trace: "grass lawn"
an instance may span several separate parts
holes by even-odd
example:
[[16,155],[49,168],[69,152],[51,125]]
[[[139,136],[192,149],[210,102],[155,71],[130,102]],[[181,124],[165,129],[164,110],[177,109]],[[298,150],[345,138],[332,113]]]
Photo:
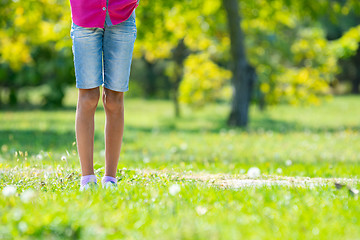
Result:
[[[170,101],[125,98],[125,127],[123,144],[118,170],[119,188],[115,191],[106,191],[102,189],[86,192],[79,192],[80,167],[76,151],[74,127],[76,90],[68,93],[65,109],[51,111],[37,110],[0,110],[0,239],[212,239],[281,239],[360,239],[360,209],[358,196],[350,193],[346,188],[338,189],[332,184],[310,186],[284,186],[280,185],[249,187],[226,187],[196,178],[180,177],[191,174],[208,175],[221,173],[239,179],[246,179],[248,170],[252,167],[260,169],[261,175],[255,179],[277,179],[282,177],[341,178],[352,179],[348,184],[353,189],[360,189],[358,177],[360,166],[360,118],[359,97],[353,96],[336,97],[320,106],[302,107],[279,106],[268,108],[266,112],[259,112],[255,106],[251,108],[251,122],[248,130],[228,128],[225,123],[229,108],[224,104],[212,104],[199,111],[183,107],[183,116],[177,120],[173,116],[173,107]],[[103,133],[105,114],[100,103],[95,118],[95,145],[94,160],[96,173],[100,179],[104,171],[104,144]]]

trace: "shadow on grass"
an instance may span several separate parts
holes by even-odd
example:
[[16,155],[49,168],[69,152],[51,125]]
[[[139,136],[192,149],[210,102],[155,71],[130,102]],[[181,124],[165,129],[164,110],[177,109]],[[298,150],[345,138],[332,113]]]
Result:
[[234,131],[238,133],[246,132],[249,133],[254,133],[271,132],[284,134],[300,132],[313,133],[319,134],[324,133],[334,133],[342,131],[346,129],[353,131],[360,131],[360,126],[349,126],[345,125],[337,127],[326,126],[318,127],[305,125],[295,121],[286,121],[272,118],[267,116],[263,116],[260,118],[251,119],[249,126],[245,128],[227,126],[226,120],[215,116],[207,118],[206,120],[201,121],[194,116],[188,116],[178,119],[174,118],[168,119],[159,119],[159,127],[149,127],[133,125],[131,123],[127,123],[125,127],[127,130],[134,131],[138,131],[146,133],[151,133],[155,131],[163,132],[178,132],[194,134],[205,133],[219,133],[229,131]]
[[13,150],[29,151],[27,152],[31,153],[36,153],[42,150],[46,151],[50,150],[61,151],[70,151],[76,147],[72,144],[75,142],[75,133],[72,131],[63,132],[59,132],[48,130],[44,131],[38,130],[2,130],[0,133],[0,146],[7,145],[11,148],[18,148]]
[[[186,116],[179,119],[173,118],[159,118],[157,126],[136,125],[129,122],[125,122],[125,131],[124,136],[129,144],[138,140],[136,134],[138,132],[142,132],[149,135],[155,131],[161,134],[166,135],[172,133],[201,134],[206,133],[217,134],[222,132],[233,131],[236,133],[241,133],[243,132],[260,134],[264,132],[272,132],[282,134],[301,132],[320,134],[323,133],[333,133],[340,132],[346,129],[357,132],[360,132],[360,126],[349,126],[345,125],[338,127],[323,126],[319,127],[308,126],[295,121],[286,121],[275,119],[265,115],[252,119],[249,127],[245,129],[243,128],[234,128],[226,125],[226,119],[214,114],[206,116],[206,118],[202,118],[195,115]],[[12,128],[4,130],[0,130],[0,147],[6,144],[10,148],[18,148],[14,150],[29,150],[35,153],[41,150],[52,150],[62,152],[76,149],[76,146],[72,144],[75,142],[75,134],[74,130],[58,131],[52,129],[48,130],[41,130],[28,128],[30,129],[22,130]],[[103,129],[97,129],[95,135],[95,142],[103,144],[104,139]],[[74,123],[69,121],[69,123],[61,122],[66,125]],[[152,137],[148,136],[149,140]]]
[[250,129],[248,130],[257,132],[270,131],[277,133],[282,133],[284,134],[296,132],[303,132],[320,134],[321,133],[334,133],[342,131],[346,129],[353,131],[360,131],[360,126],[350,126],[344,125],[336,127],[328,126],[317,127],[305,125],[295,121],[285,121],[271,118],[267,117],[263,117],[261,118],[252,120]]
[[[21,104],[19,105],[14,106],[8,105],[1,105],[0,110],[0,112],[9,112],[7,111],[16,112],[36,111],[70,111],[75,112],[76,110],[76,106],[71,106],[51,107],[44,107],[40,105],[35,105],[27,104],[23,105]],[[99,104],[96,111],[104,111],[104,108]]]

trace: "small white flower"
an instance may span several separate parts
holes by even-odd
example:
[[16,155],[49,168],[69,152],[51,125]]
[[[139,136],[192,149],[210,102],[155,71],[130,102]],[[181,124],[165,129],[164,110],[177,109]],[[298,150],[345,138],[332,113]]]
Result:
[[35,191],[31,189],[29,189],[25,190],[21,195],[20,198],[22,202],[27,203],[32,202],[30,201],[34,199],[36,194],[35,195]]
[[3,144],[1,148],[2,152],[7,152],[8,150],[8,146],[4,144],[4,146]]
[[282,174],[283,172],[281,168],[279,168],[275,171],[279,174]]
[[173,153],[177,152],[177,148],[178,147],[174,146],[170,148],[170,152]]
[[65,155],[64,154],[61,158],[62,161],[66,161],[67,159]]
[[38,155],[37,153],[36,159],[41,160],[43,159],[43,155],[39,153]]
[[180,192],[180,186],[178,184],[174,184],[170,186],[169,189],[169,193],[174,196],[175,195]]
[[2,190],[2,192],[5,197],[9,197],[10,196],[15,195],[16,191],[16,187],[11,185],[7,186]]
[[187,143],[183,143],[180,145],[180,149],[184,151],[187,150],[188,146]]
[[150,158],[147,156],[146,155],[143,159],[144,164],[145,163],[149,163],[150,162]]
[[105,150],[101,150],[99,154],[100,154],[101,157],[105,157]]
[[22,218],[23,214],[23,211],[20,209],[18,208],[14,210],[12,214],[13,215],[12,218],[13,220],[18,221]]
[[261,174],[261,172],[259,168],[255,167],[252,167],[248,170],[247,175],[251,178],[256,178],[260,176]]
[[285,163],[286,166],[288,166],[292,165],[292,161],[291,160],[287,160]]
[[28,224],[27,226],[26,222],[22,221],[18,224],[18,227],[21,232],[25,232],[28,228]]
[[202,206],[197,206],[196,208],[196,212],[200,215],[204,215],[207,211],[207,208]]

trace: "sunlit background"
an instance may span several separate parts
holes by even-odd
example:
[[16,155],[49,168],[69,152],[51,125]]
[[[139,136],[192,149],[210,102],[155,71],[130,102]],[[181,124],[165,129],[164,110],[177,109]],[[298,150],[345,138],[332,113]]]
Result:
[[[115,193],[82,194],[78,191],[81,174],[75,139],[75,114],[77,97],[70,32],[71,20],[69,0],[0,0],[0,190],[0,239],[55,239],[280,239],[359,239],[360,210],[357,198],[359,186],[360,158],[360,47],[360,2],[356,0],[208,0],[160,1],[140,0],[136,13],[137,36],[134,49],[129,88],[125,95],[125,129],[118,170],[119,191]],[[231,113],[234,109],[234,93],[240,90],[233,85],[240,80],[234,76],[235,68],[247,63],[241,76],[247,76],[249,119],[240,127],[230,123]],[[105,114],[100,101],[95,117],[94,166],[97,177],[104,175],[104,134]],[[269,180],[276,186],[245,187],[240,188],[223,179]],[[240,20],[234,29],[229,28],[229,13],[224,6],[238,2],[238,10],[232,8]],[[291,188],[276,185],[281,178],[291,184],[297,179],[302,185]],[[236,42],[231,36],[236,29],[243,33],[242,41]],[[242,47],[245,51],[240,62],[232,54]],[[309,177],[318,178],[319,185],[305,185]]]

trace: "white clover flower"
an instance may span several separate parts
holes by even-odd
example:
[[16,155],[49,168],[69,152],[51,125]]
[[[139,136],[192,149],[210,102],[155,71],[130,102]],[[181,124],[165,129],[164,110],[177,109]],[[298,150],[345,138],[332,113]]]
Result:
[[177,147],[175,146],[173,146],[170,148],[170,152],[173,153],[177,152]]
[[183,143],[180,145],[180,149],[184,151],[187,150],[188,146],[187,143]]
[[16,191],[16,186],[8,185],[10,186],[6,186],[2,191],[2,192],[5,197],[9,197],[10,196],[15,195]]
[[170,186],[169,189],[169,193],[174,196],[175,195],[180,192],[180,186],[178,184],[174,184]]
[[4,144],[4,146],[3,144],[1,148],[2,152],[7,152],[8,150],[8,146]]
[[22,218],[23,214],[23,211],[21,209],[17,208],[12,212],[12,219],[16,221],[18,221]]
[[251,178],[256,178],[260,176],[261,174],[261,172],[259,168],[255,167],[252,167],[248,170],[247,175]]
[[283,172],[281,168],[279,168],[275,171],[279,174],[282,174]]
[[36,159],[41,160],[43,159],[43,155],[39,153],[38,155],[37,153]]
[[31,189],[28,189],[24,191],[20,196],[21,201],[25,203],[29,203],[30,202],[34,199],[36,195],[35,191]]
[[286,166],[288,166],[292,165],[292,161],[291,160],[287,160],[285,163]]
[[101,157],[105,157],[105,152],[106,154],[105,150],[101,150],[99,153]]
[[204,215],[207,211],[207,208],[202,206],[197,206],[196,208],[196,212],[200,215]]
[[22,232],[23,232],[27,231],[28,227],[29,226],[25,223],[27,222],[21,221],[18,225],[19,230]]
[[150,162],[150,158],[147,156],[146,155],[143,159],[144,164],[145,163],[149,163]]

